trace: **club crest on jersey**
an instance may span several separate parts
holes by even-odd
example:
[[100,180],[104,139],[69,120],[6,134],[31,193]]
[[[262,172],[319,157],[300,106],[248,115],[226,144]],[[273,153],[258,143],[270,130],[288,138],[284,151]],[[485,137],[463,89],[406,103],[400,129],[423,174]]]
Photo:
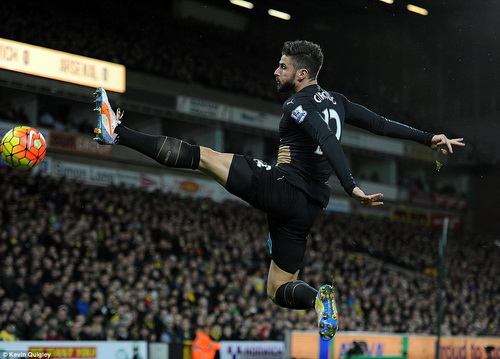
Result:
[[294,109],[291,114],[291,116],[299,125],[304,120],[307,115],[307,111],[304,110],[300,104],[299,106]]

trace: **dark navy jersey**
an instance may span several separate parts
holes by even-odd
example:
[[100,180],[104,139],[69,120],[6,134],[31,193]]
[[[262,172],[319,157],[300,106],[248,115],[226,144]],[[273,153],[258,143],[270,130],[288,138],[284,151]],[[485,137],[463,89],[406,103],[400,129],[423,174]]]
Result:
[[334,171],[345,191],[350,195],[356,185],[347,160],[340,143],[344,122],[376,134],[415,141],[430,146],[433,134],[421,131],[378,115],[362,106],[351,102],[342,94],[323,90],[319,85],[310,85],[293,95],[284,102],[283,113],[279,126],[280,142],[277,165],[283,173],[287,181],[299,188],[326,207],[330,196],[330,189],[328,185],[328,180]]

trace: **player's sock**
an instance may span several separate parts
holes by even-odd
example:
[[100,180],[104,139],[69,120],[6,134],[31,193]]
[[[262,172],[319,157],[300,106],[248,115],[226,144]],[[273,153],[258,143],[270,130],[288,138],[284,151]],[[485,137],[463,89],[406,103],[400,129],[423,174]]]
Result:
[[276,292],[275,300],[278,305],[282,307],[294,309],[307,309],[314,308],[315,299],[317,294],[317,290],[313,288],[303,281],[298,280],[290,282],[284,284],[279,287]]
[[116,127],[115,132],[118,136],[118,144],[123,145],[138,151],[155,160],[159,163],[168,167],[197,169],[200,161],[200,150],[199,146],[190,144],[181,140],[167,136],[157,135],[150,135],[135,131],[121,124]]

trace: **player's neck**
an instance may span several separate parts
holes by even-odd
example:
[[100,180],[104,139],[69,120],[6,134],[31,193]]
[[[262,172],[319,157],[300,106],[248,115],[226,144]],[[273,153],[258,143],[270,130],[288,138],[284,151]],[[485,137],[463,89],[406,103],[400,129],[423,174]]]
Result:
[[318,83],[316,79],[309,79],[307,80],[301,81],[297,83],[294,93],[298,93],[299,92],[306,87],[312,85],[317,85]]

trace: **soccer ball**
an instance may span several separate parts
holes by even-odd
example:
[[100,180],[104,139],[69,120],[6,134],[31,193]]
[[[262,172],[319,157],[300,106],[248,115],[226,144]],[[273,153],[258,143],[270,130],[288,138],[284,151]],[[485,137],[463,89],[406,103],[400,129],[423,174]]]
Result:
[[6,163],[12,167],[17,169],[26,170],[36,167],[41,162],[45,155],[47,147],[46,142],[42,134],[35,128],[28,126],[17,126],[6,133],[0,142],[1,154]]

